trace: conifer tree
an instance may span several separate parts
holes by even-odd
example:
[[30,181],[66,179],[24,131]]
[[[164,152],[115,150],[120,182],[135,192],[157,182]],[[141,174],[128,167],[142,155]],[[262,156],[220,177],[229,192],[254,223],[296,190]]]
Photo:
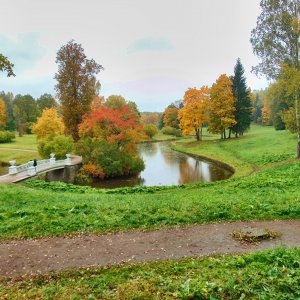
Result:
[[235,101],[234,105],[235,109],[234,113],[236,124],[230,129],[235,135],[237,137],[245,132],[250,127],[252,110],[251,95],[250,91],[246,84],[246,79],[244,75],[244,69],[239,58],[238,57],[234,70],[234,76],[231,77],[233,94]]

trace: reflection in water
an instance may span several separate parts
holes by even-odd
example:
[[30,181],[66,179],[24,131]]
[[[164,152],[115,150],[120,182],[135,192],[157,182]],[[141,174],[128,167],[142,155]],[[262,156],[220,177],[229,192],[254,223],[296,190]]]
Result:
[[148,143],[140,144],[138,147],[139,152],[145,163],[146,169],[138,175],[125,178],[119,178],[102,181],[92,185],[95,187],[104,188],[112,188],[128,186],[148,186],[169,185],[173,185],[196,182],[207,182],[225,179],[229,178],[233,173],[210,162],[203,161],[172,150],[168,142],[161,142],[159,143]]
[[5,164],[0,162],[0,176],[8,174],[8,165]]

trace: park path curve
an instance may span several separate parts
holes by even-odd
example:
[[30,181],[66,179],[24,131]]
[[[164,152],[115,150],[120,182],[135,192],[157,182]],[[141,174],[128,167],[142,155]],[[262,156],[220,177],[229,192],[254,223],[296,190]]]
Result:
[[[215,254],[242,253],[272,248],[282,245],[289,247],[300,247],[300,220],[285,220],[279,221],[238,222],[196,225],[147,231],[136,231],[106,234],[99,235],[95,234],[88,234],[71,237],[55,237],[32,240],[6,241],[0,242],[0,277],[15,277],[27,274],[41,274],[56,271],[94,266],[101,266],[114,265],[126,262],[138,262],[201,256]],[[281,232],[282,236],[277,239],[263,241],[258,244],[243,244],[232,239],[231,235],[232,231],[249,226],[272,229]]]

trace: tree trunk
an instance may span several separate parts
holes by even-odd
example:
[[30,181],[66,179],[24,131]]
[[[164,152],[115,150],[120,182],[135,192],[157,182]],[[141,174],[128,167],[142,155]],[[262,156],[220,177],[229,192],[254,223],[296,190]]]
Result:
[[22,137],[23,135],[23,125],[21,120],[19,118],[18,123],[18,129],[19,137]]
[[231,138],[232,128],[229,128],[229,133],[228,138]]
[[196,137],[197,141],[200,141],[199,129],[197,129],[195,130],[196,134]]
[[224,139],[226,139],[226,129],[224,129]]

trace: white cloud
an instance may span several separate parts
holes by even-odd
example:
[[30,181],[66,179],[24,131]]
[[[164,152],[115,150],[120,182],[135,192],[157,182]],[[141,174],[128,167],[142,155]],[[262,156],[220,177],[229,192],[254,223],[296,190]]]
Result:
[[[0,20],[0,27],[5,38],[1,40],[1,52],[11,48],[9,57],[16,65],[16,71],[19,71],[19,61],[22,67],[16,78],[7,79],[0,75],[1,89],[32,94],[36,97],[45,92],[54,93],[54,83],[53,78],[57,68],[55,61],[57,51],[64,44],[73,39],[82,44],[88,57],[92,57],[106,69],[98,75],[102,85],[102,93],[106,96],[113,94],[122,94],[130,100],[136,101],[141,110],[161,110],[171,102],[181,98],[186,88],[196,86],[211,85],[221,73],[232,74],[236,59],[240,57],[246,71],[247,81],[252,88],[266,87],[266,81],[258,79],[250,72],[251,66],[256,64],[257,60],[253,55],[249,40],[251,30],[255,25],[259,10],[259,0],[184,0],[151,0],[87,0],[83,2],[78,0],[27,1],[19,0],[3,0],[1,5],[4,12]],[[14,22],[10,21],[13,14]]]

